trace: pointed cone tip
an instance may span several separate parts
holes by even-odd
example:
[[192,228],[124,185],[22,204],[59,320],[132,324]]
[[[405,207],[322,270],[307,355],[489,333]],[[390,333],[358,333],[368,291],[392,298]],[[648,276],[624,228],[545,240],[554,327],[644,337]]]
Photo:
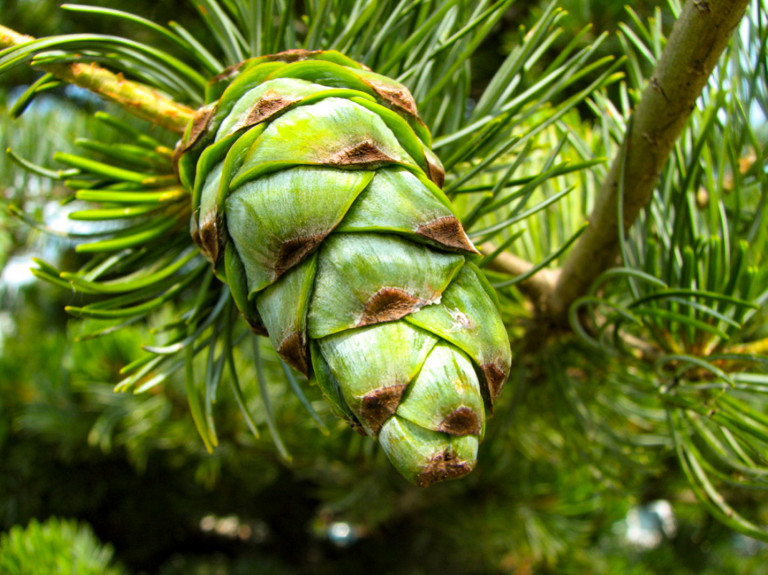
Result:
[[447,448],[429,461],[423,470],[416,479],[416,484],[420,487],[426,487],[436,483],[459,478],[465,476],[474,469],[475,461],[467,461],[459,458],[452,448]]
[[420,487],[424,487],[440,482],[459,478],[471,472],[475,468],[479,438],[474,436],[457,437],[427,429],[395,415],[385,423],[379,436],[380,443],[391,462],[405,478]]

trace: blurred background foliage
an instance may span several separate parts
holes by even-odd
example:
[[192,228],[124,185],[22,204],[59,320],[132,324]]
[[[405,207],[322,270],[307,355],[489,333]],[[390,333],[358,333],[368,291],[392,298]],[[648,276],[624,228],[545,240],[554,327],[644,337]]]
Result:
[[[264,407],[255,390],[248,408],[264,433],[252,437],[232,396],[222,393],[215,406],[220,446],[208,455],[189,415],[182,376],[169,379],[160,390],[138,395],[113,393],[121,368],[141,356],[141,344],[158,339],[157,329],[175,310],[99,339],[77,340],[100,326],[93,322],[68,322],[64,305],[82,305],[84,297],[33,281],[27,271],[33,254],[62,268],[77,268],[79,258],[69,240],[23,226],[2,210],[0,214],[0,523],[0,532],[16,528],[0,545],[0,553],[29,524],[28,539],[45,539],[34,521],[59,516],[87,522],[129,573],[185,574],[392,573],[415,575],[433,573],[710,573],[715,574],[768,573],[767,545],[723,527],[699,505],[660,428],[667,424],[658,403],[642,390],[646,378],[638,365],[617,375],[615,358],[573,338],[547,349],[533,361],[518,361],[512,377],[535,384],[511,386],[502,398],[480,453],[480,465],[467,479],[422,490],[404,483],[371,441],[356,436],[334,417],[316,388],[303,388],[321,423],[312,420],[285,382],[279,362],[265,341],[258,341],[277,423],[291,460],[278,453],[266,428]],[[13,87],[35,79],[21,68],[0,84],[0,144],[37,164],[51,166],[52,151],[72,151],[74,138],[83,135],[108,141],[117,137],[92,117],[102,104],[77,91],[59,89],[37,100],[21,119],[9,120],[7,110],[18,93]],[[631,97],[617,85],[575,110],[536,141],[540,168],[567,131],[569,138],[560,157],[576,161],[613,155]],[[605,31],[612,33],[594,56],[626,54],[631,38],[614,33],[633,17],[617,2],[564,0],[563,33],[550,44],[539,66],[546,67],[573,38],[585,46]],[[58,1],[0,0],[3,25],[37,35],[108,29],[141,40],[135,29],[121,30],[122,23],[57,10]],[[4,154],[0,159],[0,183],[3,199],[52,226],[66,219],[65,192],[49,180],[18,169]],[[478,92],[519,37],[542,14],[544,1],[516,1],[474,61]],[[525,225],[542,241],[521,246],[520,252],[539,262],[574,231],[586,197],[569,196],[566,212],[574,214],[573,222],[550,210]],[[158,2],[137,0],[98,3],[138,13],[160,22],[178,20],[193,33],[201,25],[185,0]],[[766,524],[768,504],[764,491],[740,492],[739,508]],[[509,325],[522,325],[530,316],[522,300],[512,288],[502,292]],[[579,384],[608,381],[636,391],[632,405],[614,405],[609,386]],[[250,346],[236,355],[244,387],[256,385]],[[631,4],[637,20],[645,22],[663,2],[645,1]],[[760,178],[757,157],[734,178]],[[674,17],[666,6],[654,15],[666,31]],[[635,60],[637,78],[652,68],[652,58]],[[608,109],[616,123],[596,120]],[[89,540],[89,553],[98,554],[99,544]],[[16,573],[0,561],[0,573]],[[759,157],[761,144],[747,142]],[[613,304],[632,306],[620,297]]]
[[14,575],[33,575],[37,573],[67,573],[73,575],[123,575],[124,571],[111,563],[113,552],[111,546],[101,544],[87,525],[79,524],[72,520],[62,520],[51,518],[42,524],[33,519],[26,528],[15,526],[7,533],[0,535],[0,568],[2,572]]

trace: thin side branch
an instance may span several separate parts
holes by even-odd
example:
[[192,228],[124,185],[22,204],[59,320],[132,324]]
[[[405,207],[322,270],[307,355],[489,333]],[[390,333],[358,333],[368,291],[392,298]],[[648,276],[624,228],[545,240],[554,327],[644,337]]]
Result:
[[[536,310],[551,296],[560,270],[553,270],[543,269],[517,284],[518,289],[532,301]],[[519,276],[530,272],[534,268],[533,264],[506,251],[497,255],[488,265],[488,269],[498,271],[513,276]],[[482,246],[483,253],[491,253],[496,249],[493,244],[487,243]]]
[[[87,89],[107,100],[115,102],[131,114],[178,133],[183,133],[196,111],[176,102],[167,96],[144,85],[124,79],[121,74],[115,74],[95,64],[76,63],[72,64],[54,64],[39,67],[63,80]],[[33,37],[20,34],[8,28],[0,26],[0,49],[21,45],[34,40]]]
[[[619,253],[619,234],[625,234],[649,200],[663,166],[692,111],[718,60],[745,11],[749,0],[687,0],[666,47],[633,115],[623,152],[615,159],[599,194],[587,229],[565,261],[556,285],[544,312],[554,324],[567,325],[567,310],[575,300],[585,294],[594,280],[604,271],[616,264]],[[623,229],[619,230],[618,205],[618,192],[623,189]],[[623,160],[624,182],[619,181]]]

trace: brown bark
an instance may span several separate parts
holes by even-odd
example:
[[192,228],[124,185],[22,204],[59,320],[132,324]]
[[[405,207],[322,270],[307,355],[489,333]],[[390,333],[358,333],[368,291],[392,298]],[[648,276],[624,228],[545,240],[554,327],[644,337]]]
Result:
[[[649,200],[663,166],[688,119],[719,58],[745,11],[749,0],[688,0],[684,7],[632,119],[623,150],[614,161],[598,195],[595,207],[589,218],[590,225],[568,255],[544,310],[554,324],[566,325],[569,306],[586,293],[593,281],[604,271],[618,263],[620,234],[625,234]],[[619,229],[618,202],[620,189],[623,195],[623,229]],[[623,161],[624,177],[620,182]]]
[[[530,277],[518,283],[517,288],[530,299],[537,311],[545,304],[552,293],[560,270],[542,269]],[[512,276],[520,276],[529,272],[534,268],[533,264],[508,252],[502,252],[487,265],[488,269],[499,271]],[[492,253],[496,248],[492,243],[487,243],[482,246],[483,253]]]

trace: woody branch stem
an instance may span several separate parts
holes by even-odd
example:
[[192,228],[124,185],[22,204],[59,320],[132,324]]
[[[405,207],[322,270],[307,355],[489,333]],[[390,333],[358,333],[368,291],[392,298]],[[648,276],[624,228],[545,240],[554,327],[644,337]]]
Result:
[[[39,67],[63,80],[87,89],[107,100],[116,103],[130,113],[175,132],[182,133],[195,113],[193,109],[178,103],[169,97],[142,84],[127,80],[119,74],[115,74],[104,68],[92,63],[75,63],[71,64],[52,64]],[[33,37],[21,34],[0,25],[0,49],[10,48],[34,41]]]

